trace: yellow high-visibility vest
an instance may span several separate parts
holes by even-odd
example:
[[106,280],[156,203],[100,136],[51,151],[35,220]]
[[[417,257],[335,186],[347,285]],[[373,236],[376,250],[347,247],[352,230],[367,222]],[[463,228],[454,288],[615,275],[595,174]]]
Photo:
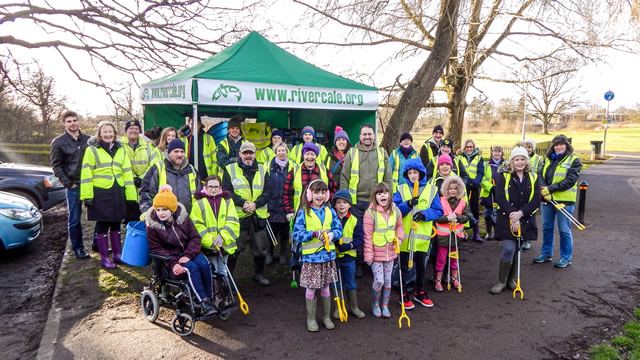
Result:
[[[294,196],[293,194],[294,209],[297,213],[300,202],[301,195],[303,191],[302,182],[302,173],[301,175],[302,169],[304,165],[297,166],[294,172],[293,182]],[[328,178],[326,168],[322,165],[316,163],[319,170],[320,177],[328,186]],[[311,181],[315,179],[310,179]]]
[[[558,163],[554,171],[552,184],[558,183],[566,178],[567,170],[571,167],[573,163],[577,158],[575,155],[571,154],[572,155],[567,156]],[[576,181],[571,188],[566,190],[552,193],[553,200],[558,201],[575,202],[577,198],[577,188],[578,186]],[[544,160],[544,165],[542,174],[543,178],[546,178],[546,174],[550,164],[550,162],[546,157]]]
[[[349,182],[349,191],[352,197],[352,203],[356,205],[357,199],[357,190],[359,183],[359,169],[360,165],[359,160],[359,154],[360,150],[355,147],[350,149],[349,154],[351,161],[351,166]],[[383,181],[385,169],[385,162],[384,164],[385,156],[384,151],[380,147],[376,147],[377,155],[378,166],[377,173],[377,182],[380,183]]]
[[373,245],[378,247],[382,247],[389,243],[393,242],[395,239],[395,229],[397,221],[397,209],[394,205],[392,212],[387,221],[384,217],[380,212],[376,211],[374,212],[371,208],[367,209],[370,214],[374,220],[374,230],[372,238]]
[[190,216],[194,223],[195,227],[202,238],[201,246],[205,248],[212,249],[214,239],[219,235],[224,239],[222,247],[229,255],[234,254],[237,248],[236,240],[239,235],[240,229],[239,221],[233,201],[224,199],[220,199],[220,207],[217,218],[216,217],[207,198],[202,198],[198,200],[194,200]]
[[[343,229],[343,236],[340,241],[344,244],[350,244],[353,240],[353,235],[355,228],[357,224],[357,218],[353,215],[351,215],[344,224]],[[357,253],[356,249],[352,249],[345,252],[340,252],[338,255],[339,259],[347,255],[355,258],[357,257]]]
[[[331,230],[331,225],[333,218],[330,208],[327,206],[325,209],[325,215],[322,223],[313,210],[303,212],[305,213],[306,230],[309,231]],[[311,241],[301,243],[302,251],[302,255],[308,255],[324,251],[326,251],[325,246],[325,239],[320,239],[313,237]],[[335,246],[332,240],[329,245],[330,251],[335,251]]]
[[[242,198],[246,201],[255,202],[264,191],[265,171],[263,165],[258,165],[258,171],[255,172],[251,185],[249,183],[238,163],[228,164],[225,170],[229,173],[233,187],[234,193]],[[256,213],[258,217],[264,219],[268,218],[267,203],[261,207],[256,209]],[[241,219],[249,216],[252,214],[244,212],[242,206],[236,206],[236,211]]]
[[[419,221],[416,229],[413,230],[412,236],[415,242],[414,249],[416,251],[427,252],[430,246],[432,229],[432,221]],[[419,195],[416,210],[421,211],[430,208],[433,201],[438,194],[438,190],[432,183],[427,183]],[[400,250],[404,252],[408,252],[410,251],[409,247],[410,239],[408,239],[413,221],[412,218],[412,211],[402,218],[406,240],[401,245]],[[407,183],[399,186],[399,190],[403,202],[407,201],[413,198],[412,187]]]
[[[394,162],[394,166],[392,170],[392,182],[393,180],[392,188],[392,192],[394,195],[398,188],[398,185],[401,174],[399,173],[404,169],[400,169],[400,155],[398,152],[398,148],[392,152],[391,156],[393,157]],[[407,160],[420,157],[417,152],[413,152]]]
[[137,201],[137,193],[133,179],[130,160],[126,155],[123,147],[118,148],[113,158],[103,149],[94,145],[89,145],[83,156],[83,161],[81,170],[80,187],[80,200],[94,199],[93,188],[108,189],[112,187],[115,181],[119,186],[124,187],[126,200]]
[[162,156],[158,149],[151,144],[139,137],[138,140],[138,145],[134,150],[129,143],[128,137],[125,134],[120,140],[123,145],[124,150],[130,161],[132,170],[134,177],[143,178],[147,171],[153,164],[162,160]]

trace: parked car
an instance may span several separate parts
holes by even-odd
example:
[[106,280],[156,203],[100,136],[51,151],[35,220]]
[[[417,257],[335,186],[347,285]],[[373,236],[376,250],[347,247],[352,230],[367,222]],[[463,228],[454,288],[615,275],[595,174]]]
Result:
[[43,227],[41,214],[35,206],[28,200],[23,197],[6,192],[0,191],[0,250],[10,249],[24,246],[38,237]]
[[25,197],[40,209],[44,211],[66,200],[65,188],[55,175],[50,167],[29,164],[7,163],[0,162],[0,191],[4,191]]

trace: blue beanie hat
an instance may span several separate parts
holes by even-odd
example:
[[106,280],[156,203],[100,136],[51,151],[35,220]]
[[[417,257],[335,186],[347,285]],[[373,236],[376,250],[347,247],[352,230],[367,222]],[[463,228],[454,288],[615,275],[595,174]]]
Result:
[[271,135],[271,139],[272,138],[275,136],[280,136],[284,141],[284,135],[283,131],[279,130],[274,130]]
[[301,132],[301,136],[305,134],[305,133],[309,133],[313,135],[315,138],[315,131],[313,127],[309,126],[305,126],[302,130]]
[[169,143],[167,149],[167,153],[171,153],[173,150],[178,149],[183,149],[184,151],[185,146],[184,142],[181,140],[176,138]]
[[350,204],[352,204],[352,198],[351,194],[348,190],[344,189],[338,191],[334,194],[333,201],[334,207],[337,200],[338,199],[342,199],[346,201]]
[[301,153],[304,158],[304,154],[308,151],[313,151],[316,155],[317,157],[319,154],[319,150],[317,146],[312,142],[307,143],[303,144],[301,152]]
[[346,139],[348,143],[350,140],[348,134],[344,131],[342,127],[338,126],[336,126],[334,136],[334,143],[339,139]]

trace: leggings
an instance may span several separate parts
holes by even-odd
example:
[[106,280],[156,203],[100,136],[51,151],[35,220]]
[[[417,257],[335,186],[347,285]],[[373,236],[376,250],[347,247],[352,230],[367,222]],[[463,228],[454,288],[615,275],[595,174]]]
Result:
[[502,251],[501,255],[500,260],[504,262],[512,262],[515,254],[516,248],[516,241],[514,240],[502,240]]
[[97,221],[95,225],[95,233],[98,234],[107,234],[109,231],[118,232],[121,230],[120,222],[111,222]]
[[[448,253],[448,246],[439,246],[437,250],[437,255],[435,269],[437,272],[441,272],[444,270]],[[458,263],[456,258],[450,258],[451,269],[458,269]],[[451,251],[453,252],[458,251],[456,247],[452,246]]]
[[[416,269],[416,285],[417,289],[422,290],[424,289],[424,282],[425,274],[428,252],[418,251],[414,251],[414,265]],[[402,273],[403,283],[404,289],[408,288],[410,284],[408,280],[409,269],[408,268],[409,252],[400,252],[400,262]]]
[[391,275],[394,261],[392,259],[391,261],[379,262],[372,262],[371,267],[373,273],[374,279],[372,284],[372,288],[377,292],[381,291],[382,287],[389,288],[391,287]]
[[[310,300],[314,300],[315,299],[315,295],[316,289],[306,288],[305,294],[305,298]],[[329,284],[325,284],[321,289],[320,293],[322,298],[323,297],[329,297],[330,293]]]

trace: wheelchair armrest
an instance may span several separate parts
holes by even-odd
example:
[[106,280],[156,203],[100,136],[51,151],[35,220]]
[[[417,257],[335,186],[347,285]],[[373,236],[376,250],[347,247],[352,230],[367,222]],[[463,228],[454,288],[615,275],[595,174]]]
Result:
[[166,256],[150,253],[149,256],[153,259],[161,261],[166,261],[171,260],[172,257],[168,256]]

